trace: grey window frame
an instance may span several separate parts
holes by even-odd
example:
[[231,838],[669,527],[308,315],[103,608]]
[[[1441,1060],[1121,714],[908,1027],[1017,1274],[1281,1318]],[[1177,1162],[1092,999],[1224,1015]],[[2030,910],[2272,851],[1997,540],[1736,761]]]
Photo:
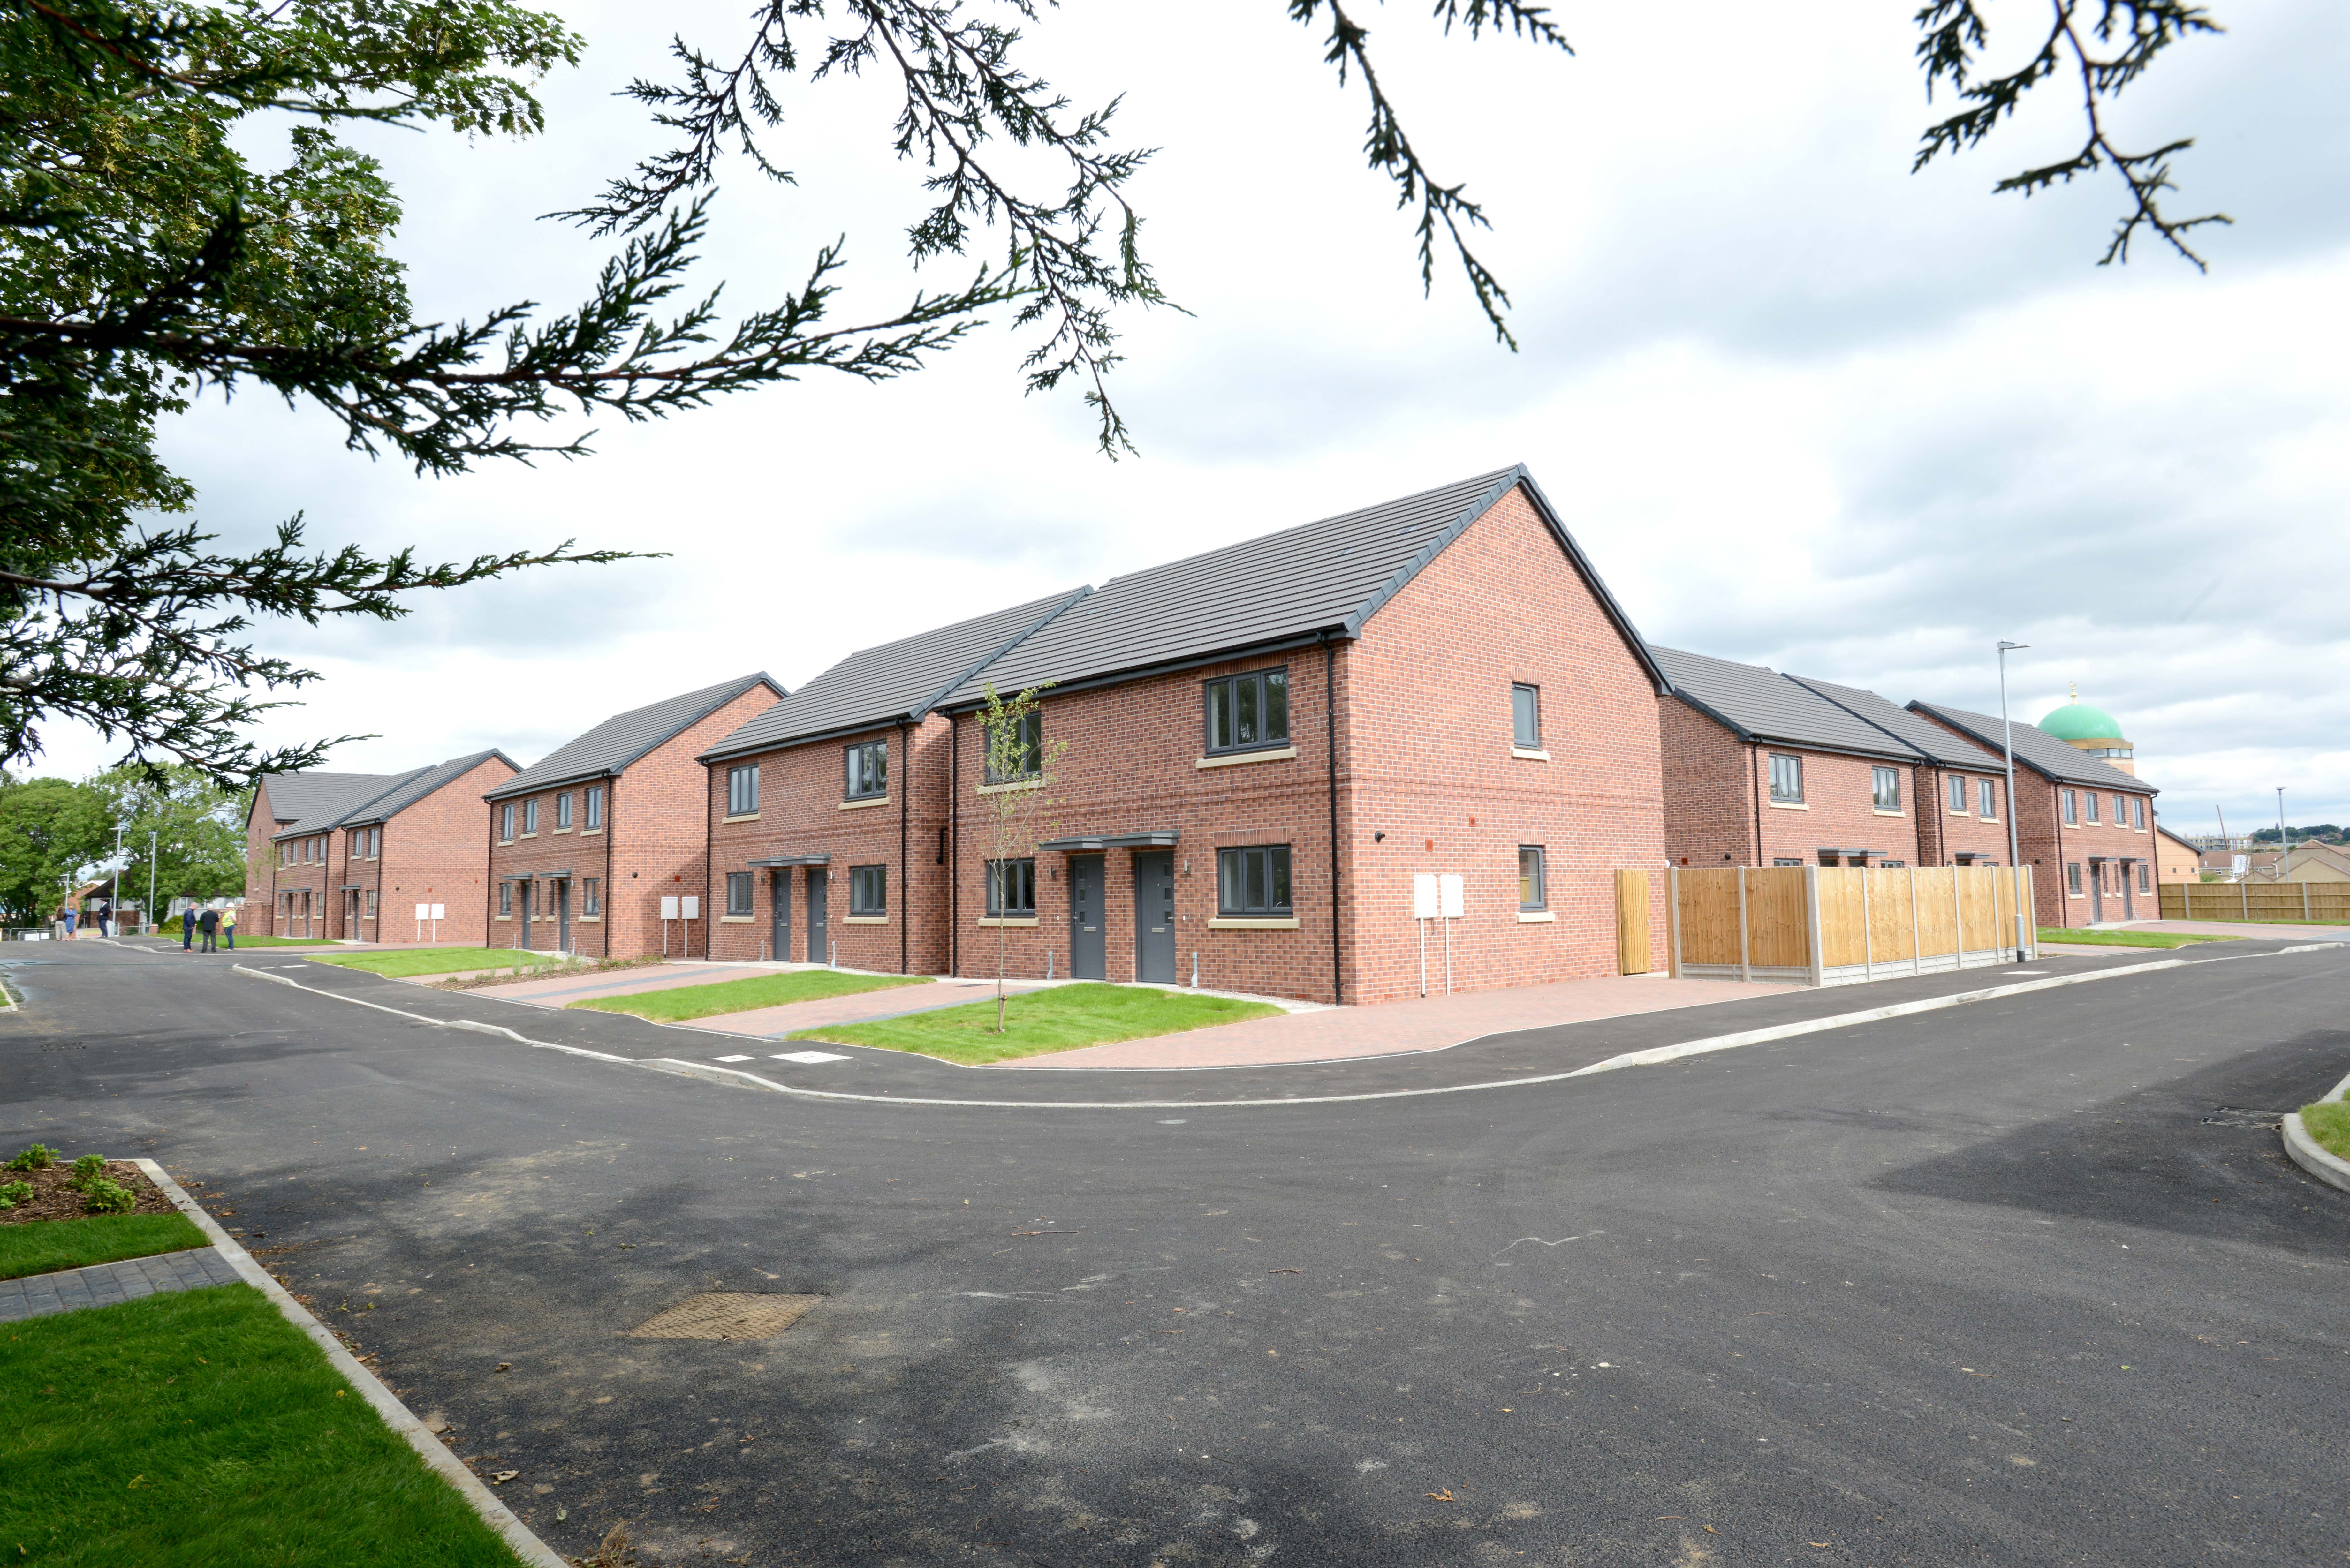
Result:
[[727,771],[727,797],[724,815],[729,817],[755,815],[760,811],[758,764],[754,763],[730,766]]
[[1968,810],[1968,777],[1963,774],[1951,774],[1949,778],[1950,801],[1948,808],[1954,814],[1965,814]]
[[1540,691],[1538,684],[1513,681],[1511,690],[1513,719],[1513,745],[1522,750],[1543,750]]
[[1807,864],[1799,857],[1774,857],[1772,864],[1775,867],[1800,867]]
[[750,871],[729,871],[725,875],[726,914],[730,916],[747,916],[753,913],[754,906],[753,878]]
[[2085,803],[2086,825],[2101,825],[2099,815],[2099,795],[2097,791],[2090,790],[2082,792]]
[[[1800,754],[1770,753],[1768,756],[1770,768],[1769,798],[1772,803],[1800,805],[1805,803],[1804,789],[1804,759]],[[1783,763],[1789,764],[1793,771],[1794,789],[1792,794],[1782,794],[1780,765]]]
[[2130,812],[2131,826],[2136,830],[2144,831],[2146,825],[2145,797],[2132,796],[2130,800],[2131,808]]
[[[992,919],[1030,919],[1036,915],[1035,887],[1035,864],[1033,857],[985,861],[985,915]],[[1004,898],[1007,873],[1012,898]]]
[[[889,742],[885,739],[858,742],[844,748],[844,798],[851,801],[886,798],[889,793]],[[879,787],[859,788],[858,756],[865,753],[877,754],[879,760]]]
[[2070,862],[2066,864],[2066,889],[2069,896],[2082,896],[2084,892],[2080,863]]
[[1872,780],[1872,804],[1875,810],[1898,812],[1901,810],[1900,774],[1897,767],[1874,765]]
[[380,858],[380,826],[375,826],[369,830],[369,842],[368,855],[370,859]]
[[512,843],[516,836],[516,809],[515,802],[502,803],[500,809],[500,843]]
[[[1292,845],[1266,845],[1220,846],[1217,851],[1217,892],[1219,918],[1237,919],[1295,919],[1295,886]],[[1241,895],[1246,895],[1250,859],[1262,856],[1266,901],[1259,906],[1233,899],[1235,883]],[[1276,900],[1274,895],[1279,884],[1286,884],[1287,901]]]
[[2142,893],[2151,891],[2150,883],[2149,867],[2146,862],[2140,862],[2137,867],[2137,891]]
[[1999,814],[1996,780],[1983,779],[1979,782],[1979,816],[1984,820],[1997,820]]
[[[1201,682],[1204,753],[1209,755],[1230,754],[1282,748],[1291,744],[1291,706],[1287,666],[1278,665],[1235,672]],[[1239,693],[1244,685],[1253,689],[1258,736],[1247,741],[1239,740]],[[1222,692],[1232,719],[1230,728],[1234,739],[1220,745],[1216,741],[1217,693]],[[1268,692],[1276,687],[1280,690],[1281,730],[1279,735],[1267,734]]]
[[[854,917],[885,917],[888,912],[888,867],[885,862],[849,867],[849,914]],[[878,890],[878,898],[867,897],[871,890]]]
[[511,919],[514,911],[513,896],[514,882],[502,879],[499,884],[498,914],[500,918]]
[[572,791],[561,791],[556,795],[555,827],[558,831],[570,829],[574,825],[574,802]]
[[2116,793],[2113,796],[2114,812],[2113,824],[2118,827],[2125,827],[2128,826],[2127,796]]
[[983,723],[983,783],[989,784],[1020,782],[1039,777],[1042,772],[1043,750],[1043,713],[1040,706],[1019,715],[1008,722],[1026,732],[1020,740],[1019,768],[1012,772],[999,772],[996,767],[996,751],[992,726]]
[[603,827],[604,816],[605,787],[601,785],[591,785],[585,790],[583,822],[583,831],[595,831]]
[[601,878],[590,877],[582,879],[582,917],[599,917],[601,913]]
[[[1517,848],[1521,910],[1529,912],[1548,910],[1545,846],[1538,845],[1519,845]],[[1527,867],[1530,855],[1532,858],[1532,898],[1529,901],[1527,886],[1528,878]]]
[[2067,826],[2078,826],[2077,791],[2069,788],[2062,791],[2063,823]]
[[538,832],[539,799],[535,795],[525,799],[524,803],[522,831],[524,836],[534,836]]

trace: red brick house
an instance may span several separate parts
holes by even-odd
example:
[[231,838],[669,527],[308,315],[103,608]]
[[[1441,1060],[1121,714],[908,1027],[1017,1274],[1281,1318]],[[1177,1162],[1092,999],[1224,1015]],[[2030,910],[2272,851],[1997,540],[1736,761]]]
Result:
[[[2070,927],[2158,917],[2156,866],[2154,787],[2030,723],[2012,722],[2020,854],[2033,866],[2037,919],[2043,927]],[[1913,701],[1908,709],[1947,731],[1998,752],[2003,730],[1999,717]]]
[[[483,835],[490,870],[481,898],[487,944],[608,957],[704,955],[710,912],[702,906],[711,826],[699,753],[785,695],[783,689],[761,672],[684,693],[614,716],[480,794],[489,812],[474,818],[474,832]],[[684,919],[685,899],[693,901],[693,918]]]
[[487,853],[479,830],[479,791],[514,774],[515,764],[500,751],[491,750],[395,774],[306,773],[265,774],[247,813],[247,882],[243,919],[249,928],[285,936],[364,941],[418,940],[406,916],[416,903],[445,904],[451,918],[438,928],[441,940],[478,943],[484,939],[479,912],[487,870]]
[[2004,865],[2011,857],[2007,815],[2001,806],[2006,794],[2005,765],[2000,756],[1870,691],[1798,675],[1791,678],[1908,746],[1917,754],[1908,795],[1916,803],[1917,865]]
[[[810,762],[789,768],[778,819],[764,759],[754,812],[742,812],[744,758],[775,754],[775,736],[738,735],[708,756],[714,813],[759,818],[756,830],[718,839],[711,871],[741,895],[743,946],[779,928],[773,874],[823,866],[828,903],[848,884],[839,961],[970,974],[991,971],[1000,936],[1011,973],[1148,981],[1360,1003],[1418,993],[1422,926],[1413,916],[1416,874],[1461,877],[1463,915],[1448,923],[1456,986],[1493,987],[1617,972],[1614,870],[1659,865],[1665,848],[1655,710],[1665,675],[1522,466],[1257,538],[918,639],[934,672],[1001,633],[1005,642],[960,680],[892,718],[875,705],[843,712],[835,731],[802,733],[819,713],[776,722]],[[1041,688],[1040,744],[1063,748],[1050,777],[987,778],[980,711],[989,686],[1004,694]],[[1035,788],[1045,829],[999,857],[985,829],[988,794]],[[854,747],[895,740],[889,789],[906,791],[869,825],[858,813],[872,778]],[[785,939],[807,951],[806,915]]]

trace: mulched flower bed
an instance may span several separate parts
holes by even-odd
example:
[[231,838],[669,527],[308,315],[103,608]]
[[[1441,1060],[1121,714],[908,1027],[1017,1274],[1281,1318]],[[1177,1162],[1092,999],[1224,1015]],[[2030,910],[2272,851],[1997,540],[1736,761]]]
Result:
[[[49,1168],[30,1171],[0,1170],[0,1184],[20,1180],[32,1184],[34,1193],[10,1209],[0,1210],[0,1224],[86,1218],[89,1215],[84,1194],[68,1184],[72,1174],[69,1161],[61,1160]],[[133,1192],[138,1201],[132,1212],[142,1214],[164,1214],[177,1211],[168,1196],[130,1160],[109,1160],[103,1175]]]

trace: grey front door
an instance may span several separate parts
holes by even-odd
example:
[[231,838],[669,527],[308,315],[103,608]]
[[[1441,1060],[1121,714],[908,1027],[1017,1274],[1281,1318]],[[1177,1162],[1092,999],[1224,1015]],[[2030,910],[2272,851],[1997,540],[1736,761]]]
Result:
[[2105,873],[2105,862],[2101,859],[2093,857],[2089,864],[2093,923],[2101,923],[2105,919],[2103,901]]
[[789,870],[781,868],[771,871],[772,942],[771,950],[776,962],[791,962],[791,895],[792,876]]
[[1176,981],[1175,888],[1172,853],[1138,853],[1133,856],[1137,960],[1136,977],[1139,981],[1171,984]]
[[2131,883],[2134,871],[2133,862],[2127,859],[2118,862],[2118,870],[2123,898],[2126,920],[2135,920],[2133,890]]
[[827,885],[828,868],[825,867],[810,867],[807,872],[807,961],[819,964],[827,962]]
[[533,946],[533,909],[535,882],[526,880],[517,883],[518,921],[515,947],[526,949]]
[[1106,980],[1106,950],[1104,931],[1104,858],[1099,855],[1072,856],[1067,862],[1069,879],[1070,974],[1082,980]]
[[557,928],[556,951],[567,953],[571,950],[569,895],[570,884],[568,878],[556,880],[552,886]]

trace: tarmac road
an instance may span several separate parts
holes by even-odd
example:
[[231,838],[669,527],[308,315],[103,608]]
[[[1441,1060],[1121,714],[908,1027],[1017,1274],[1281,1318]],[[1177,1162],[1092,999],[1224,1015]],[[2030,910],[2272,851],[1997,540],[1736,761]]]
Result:
[[[1534,1086],[1348,1104],[1009,1109],[809,1100],[650,1072],[405,1021],[231,972],[225,963],[80,943],[10,950],[0,965],[27,1007],[0,1019],[0,1140],[152,1158],[223,1192],[246,1242],[371,1352],[415,1410],[445,1414],[460,1453],[520,1474],[502,1493],[559,1552],[581,1552],[626,1519],[650,1562],[784,1563],[2341,1563],[2346,1543],[2340,1391],[2350,1379],[2350,1205],[2282,1160],[2273,1121],[2350,1072],[2350,951],[2215,961]],[[710,1289],[824,1296],[787,1334],[758,1344],[627,1338],[653,1314]],[[645,1031],[629,1055],[674,1054],[677,1033],[615,1018],[596,1026]],[[1701,1010],[1721,1033],[1779,998]]]

